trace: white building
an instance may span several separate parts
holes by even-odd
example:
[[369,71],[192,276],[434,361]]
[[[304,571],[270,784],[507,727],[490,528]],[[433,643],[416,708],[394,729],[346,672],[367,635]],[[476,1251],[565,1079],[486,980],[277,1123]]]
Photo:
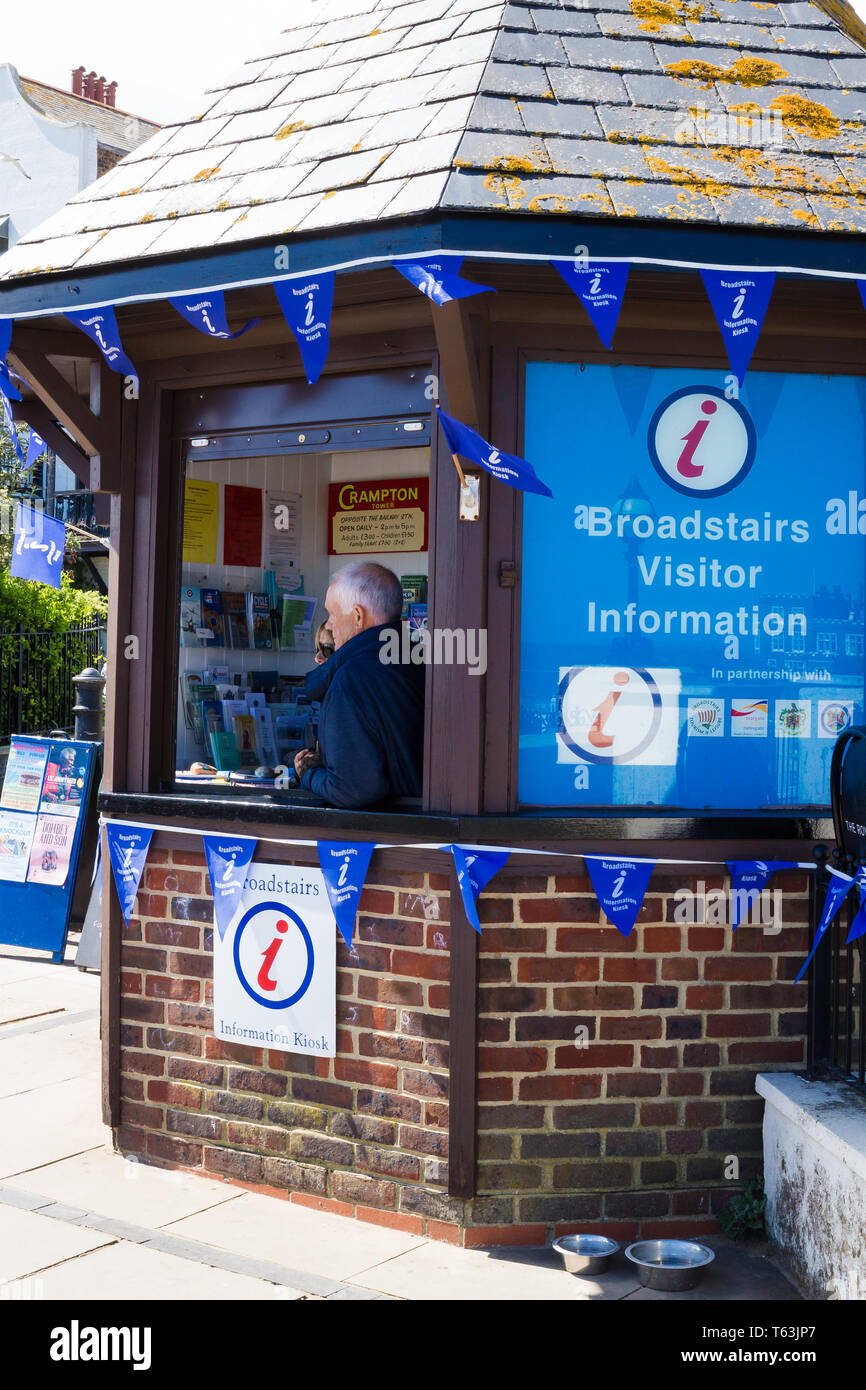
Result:
[[72,90],[68,92],[20,76],[11,64],[0,64],[0,252],[5,251],[153,134],[159,126],[115,108],[116,85],[80,68],[72,74]]

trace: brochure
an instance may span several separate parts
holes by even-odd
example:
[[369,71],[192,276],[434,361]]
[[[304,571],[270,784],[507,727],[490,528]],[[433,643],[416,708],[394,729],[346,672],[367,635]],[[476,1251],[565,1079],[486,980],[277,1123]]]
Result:
[[30,852],[37,821],[36,816],[9,810],[0,810],[0,880],[23,883],[26,879]]
[[53,742],[50,745],[39,811],[76,819],[80,811],[87,778],[88,756],[86,751],[72,744]]
[[39,815],[30,853],[27,881],[59,887],[63,887],[67,879],[77,823],[66,816],[60,815]]
[[49,742],[32,742],[13,738],[11,740],[4,781],[0,795],[0,806],[7,809],[34,813],[38,811],[42,784],[49,752]]

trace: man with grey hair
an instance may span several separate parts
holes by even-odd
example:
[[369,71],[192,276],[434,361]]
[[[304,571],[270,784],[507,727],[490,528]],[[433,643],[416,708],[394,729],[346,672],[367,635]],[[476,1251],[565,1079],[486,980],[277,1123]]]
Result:
[[308,675],[304,693],[321,703],[318,752],[303,750],[295,756],[295,770],[302,786],[336,807],[359,809],[396,798],[421,796],[424,697],[424,666],[383,663],[383,635],[399,626],[403,592],[397,576],[384,566],[363,561],[349,563],[335,575],[324,598],[328,616],[325,626],[333,634],[335,653]]

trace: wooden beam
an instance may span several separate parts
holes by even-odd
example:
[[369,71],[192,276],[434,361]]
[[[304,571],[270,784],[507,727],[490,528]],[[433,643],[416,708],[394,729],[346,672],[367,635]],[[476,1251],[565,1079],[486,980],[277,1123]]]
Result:
[[53,327],[43,329],[33,326],[34,321],[15,322],[13,330],[13,342],[21,349],[58,357],[85,359],[98,359],[101,355],[99,348],[87,335],[77,329],[63,331]]
[[478,363],[466,300],[452,300],[447,305],[433,308],[433,320],[448,410],[472,429],[479,430],[482,424],[483,408]]
[[467,919],[453,861],[450,871],[450,917],[449,1076],[449,1135],[448,1194],[453,1197],[467,1199],[474,1198],[476,1187],[477,1135],[477,1033],[478,935]]
[[112,445],[104,422],[98,419],[66,382],[57,369],[43,354],[35,350],[12,346],[7,355],[7,362],[24,380],[60,424],[68,431],[83,450],[90,456],[105,454]]
[[51,413],[39,399],[29,399],[18,403],[13,403],[12,409],[14,420],[30,425],[44,440],[46,444],[74,474],[83,488],[90,488],[90,459],[79,447],[56,423]]
[[108,367],[103,359],[90,364],[90,405],[92,413],[99,419],[107,445],[104,451],[92,457],[90,469],[90,491],[95,494],[106,493],[116,493],[120,491],[120,427],[123,378]]

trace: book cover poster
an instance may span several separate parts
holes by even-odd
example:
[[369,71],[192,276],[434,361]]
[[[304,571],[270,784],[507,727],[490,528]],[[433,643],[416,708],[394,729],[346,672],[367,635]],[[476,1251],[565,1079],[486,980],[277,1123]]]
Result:
[[201,588],[184,586],[181,591],[180,620],[180,642],[182,647],[200,647],[204,644],[201,635],[202,628],[201,605]]
[[26,880],[29,859],[36,823],[36,816],[10,810],[0,810],[0,880],[22,883]]
[[64,815],[39,815],[30,853],[27,881],[63,888],[68,875],[76,827],[75,821]]
[[183,562],[215,564],[217,560],[217,547],[219,504],[219,483],[187,479],[185,483],[182,553]]
[[40,793],[49,753],[49,743],[16,739],[12,737],[0,799],[0,807],[25,812],[36,813],[39,807]]
[[54,742],[50,744],[39,811],[76,819],[81,809],[87,779],[89,752],[73,744]]
[[262,563],[262,541],[263,495],[259,488],[226,484],[225,491],[224,565],[260,567]]

